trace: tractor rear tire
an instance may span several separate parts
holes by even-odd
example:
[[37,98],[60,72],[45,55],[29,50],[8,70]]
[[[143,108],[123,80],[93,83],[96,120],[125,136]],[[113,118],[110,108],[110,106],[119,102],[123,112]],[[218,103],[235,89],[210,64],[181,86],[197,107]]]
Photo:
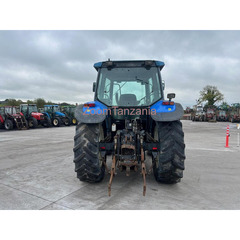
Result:
[[75,172],[77,172],[77,177],[81,181],[93,183],[102,181],[104,177],[105,173],[105,166],[102,161],[100,157],[99,148],[99,141],[104,138],[103,129],[101,124],[87,124],[81,123],[76,126],[76,133],[74,139],[74,149],[73,147],[74,154]]
[[174,121],[172,122],[157,122],[154,133],[154,138],[159,141],[159,153],[156,160],[153,160],[153,170],[156,181],[164,183],[176,183],[180,181],[183,176],[183,170],[185,169],[184,164],[185,157],[185,153],[184,134],[182,130],[182,123],[179,121]]
[[71,121],[70,118],[66,117],[64,123],[65,126],[70,126],[71,125]]
[[29,128],[36,128],[38,125],[38,121],[34,118],[33,117],[29,119],[28,124]]
[[51,120],[47,117],[46,116],[45,121],[43,124],[43,127],[47,127],[47,128],[51,126]]
[[4,123],[4,126],[6,130],[12,130],[13,128],[13,122],[11,120],[7,119]]
[[54,127],[59,127],[61,123],[61,119],[58,117],[57,117],[53,119],[52,123]]

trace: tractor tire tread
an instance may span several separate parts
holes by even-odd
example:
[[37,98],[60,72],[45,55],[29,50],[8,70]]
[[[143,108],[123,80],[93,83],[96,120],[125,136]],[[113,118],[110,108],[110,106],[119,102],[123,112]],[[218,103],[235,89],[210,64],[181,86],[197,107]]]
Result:
[[76,126],[76,133],[74,139],[74,149],[73,147],[74,155],[75,170],[77,173],[77,177],[81,181],[93,183],[101,181],[104,177],[105,172],[105,168],[104,164],[100,164],[98,145],[98,137],[100,132],[99,129],[99,124],[87,124],[81,123]]
[[154,174],[156,181],[166,183],[178,183],[183,176],[183,171],[185,168],[184,162],[185,158],[185,153],[184,134],[182,130],[182,123],[179,121],[174,121],[172,122],[157,122],[158,128],[158,133],[160,145],[160,152],[156,163],[154,169]]

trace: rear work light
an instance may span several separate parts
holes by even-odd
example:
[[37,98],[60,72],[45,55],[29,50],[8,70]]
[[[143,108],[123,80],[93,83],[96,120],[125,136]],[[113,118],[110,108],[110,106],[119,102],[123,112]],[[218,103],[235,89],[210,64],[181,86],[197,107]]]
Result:
[[95,107],[95,103],[87,103],[83,105],[85,106],[83,107]]
[[161,105],[174,105],[174,102],[172,101],[166,101],[161,103],[163,104]]

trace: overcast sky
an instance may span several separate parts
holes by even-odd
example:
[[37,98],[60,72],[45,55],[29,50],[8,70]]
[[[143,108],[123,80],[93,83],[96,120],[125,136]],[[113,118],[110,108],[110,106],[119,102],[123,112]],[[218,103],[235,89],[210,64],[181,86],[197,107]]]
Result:
[[93,99],[92,84],[96,79],[97,73],[93,66],[95,62],[104,61],[109,58],[113,60],[148,59],[160,60],[165,62],[165,66],[162,71],[162,76],[166,84],[165,97],[168,92],[176,92],[176,102],[182,103],[184,107],[194,105],[199,96],[199,92],[205,85],[215,85],[224,95],[225,99],[229,104],[240,101],[240,31],[121,31],[39,31],[0,31],[0,100],[11,98],[26,100],[42,97],[47,100],[58,102],[82,103]]

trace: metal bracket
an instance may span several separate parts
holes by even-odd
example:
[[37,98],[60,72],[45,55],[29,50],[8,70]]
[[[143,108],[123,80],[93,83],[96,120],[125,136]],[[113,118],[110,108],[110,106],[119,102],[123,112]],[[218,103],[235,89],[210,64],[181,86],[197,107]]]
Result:
[[113,177],[114,175],[115,177],[115,173],[116,161],[115,154],[113,157],[111,169],[110,176],[110,178],[108,186],[108,195],[111,196],[111,188]]
[[141,166],[142,170],[141,173],[143,177],[143,196],[145,196],[146,192],[146,168],[144,160],[145,161],[144,155],[143,144],[143,139],[142,135],[140,139],[141,147]]

